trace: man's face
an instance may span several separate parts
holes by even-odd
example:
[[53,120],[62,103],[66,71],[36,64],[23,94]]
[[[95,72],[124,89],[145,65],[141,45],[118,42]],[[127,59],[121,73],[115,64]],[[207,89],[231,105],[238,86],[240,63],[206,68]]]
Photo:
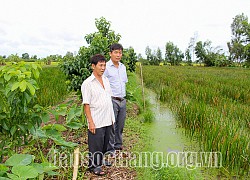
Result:
[[122,56],[122,50],[114,50],[108,54],[110,54],[110,57],[113,62],[119,62],[121,60]]
[[106,68],[106,62],[104,61],[100,61],[102,62],[98,62],[96,65],[92,64],[93,71],[96,75],[101,76],[102,76]]

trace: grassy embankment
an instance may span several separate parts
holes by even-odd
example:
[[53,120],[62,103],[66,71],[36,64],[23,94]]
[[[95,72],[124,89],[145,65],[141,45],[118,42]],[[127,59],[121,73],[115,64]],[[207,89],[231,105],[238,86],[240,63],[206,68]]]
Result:
[[153,89],[157,94],[160,100],[169,104],[175,114],[181,126],[186,128],[189,135],[200,142],[203,151],[210,152],[222,152],[222,162],[223,168],[221,168],[225,176],[243,176],[249,173],[250,147],[249,141],[250,137],[249,131],[250,129],[250,78],[250,73],[249,69],[235,68],[215,68],[193,67],[168,67],[144,66],[144,79],[147,87]]

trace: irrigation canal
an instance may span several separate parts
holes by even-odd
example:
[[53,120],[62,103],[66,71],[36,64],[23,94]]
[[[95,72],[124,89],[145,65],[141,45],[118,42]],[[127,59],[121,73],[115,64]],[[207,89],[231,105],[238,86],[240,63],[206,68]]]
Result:
[[191,141],[190,138],[186,137],[184,133],[184,129],[177,127],[177,123],[171,111],[167,106],[166,104],[161,103],[156,99],[156,95],[153,91],[149,91],[149,99],[150,103],[152,106],[152,111],[154,112],[155,118],[154,122],[152,124],[151,133],[153,140],[152,146],[154,151],[167,153],[171,152],[175,152],[177,153],[179,152],[190,151],[194,150],[196,143]]

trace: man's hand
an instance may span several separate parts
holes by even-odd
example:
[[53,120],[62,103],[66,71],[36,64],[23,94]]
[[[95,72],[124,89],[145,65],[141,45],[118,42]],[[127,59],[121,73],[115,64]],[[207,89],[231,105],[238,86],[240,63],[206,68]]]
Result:
[[95,125],[94,123],[91,115],[90,108],[89,104],[84,104],[84,109],[86,116],[88,120],[89,130],[92,134],[95,134],[95,128],[96,130]]
[[93,122],[90,122],[89,125],[89,129],[92,134],[95,134],[95,128],[96,130],[95,125]]

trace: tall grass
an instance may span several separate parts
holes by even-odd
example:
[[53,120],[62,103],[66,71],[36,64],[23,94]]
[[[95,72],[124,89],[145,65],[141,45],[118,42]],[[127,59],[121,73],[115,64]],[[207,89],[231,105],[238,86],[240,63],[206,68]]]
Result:
[[[139,115],[134,116],[128,113],[128,118],[126,119],[125,136],[130,137],[125,139],[125,146],[132,145],[133,146],[132,151],[135,152],[153,152],[154,150],[152,144],[154,140],[150,134],[151,130],[151,122],[154,121],[154,114],[151,109],[149,101],[147,99],[145,102],[146,104],[144,109],[143,106],[143,99],[142,88],[140,84],[141,83],[138,76],[133,73],[128,73],[129,82],[127,85],[127,106],[128,110],[133,109],[132,104],[137,104],[139,109]],[[202,179],[201,174],[197,171],[193,170],[191,171],[186,168],[180,168],[164,167],[156,169],[151,166],[147,166],[143,167],[136,167],[137,175],[136,179],[150,179],[154,180],[163,179],[175,180],[182,179]],[[140,161],[138,157],[136,164],[144,164],[151,165],[148,158],[143,158]],[[137,143],[133,143],[134,139],[136,139]],[[126,140],[129,139],[129,142]]]
[[242,175],[249,172],[250,158],[250,143],[249,145],[250,133],[250,70],[237,68],[216,68],[194,67],[168,67],[144,66],[144,81],[147,87],[151,88],[157,93],[160,100],[168,103],[171,107],[181,125],[187,129],[191,137],[197,138],[205,151],[218,151],[222,153],[223,157],[223,166],[230,172]]
[[38,85],[40,89],[37,92],[37,100],[39,105],[46,106],[55,105],[64,100],[68,93],[66,83],[65,85],[66,80],[66,76],[61,71],[59,68],[60,67],[52,67],[50,66],[46,67],[44,66],[40,75],[40,77],[38,81]]

